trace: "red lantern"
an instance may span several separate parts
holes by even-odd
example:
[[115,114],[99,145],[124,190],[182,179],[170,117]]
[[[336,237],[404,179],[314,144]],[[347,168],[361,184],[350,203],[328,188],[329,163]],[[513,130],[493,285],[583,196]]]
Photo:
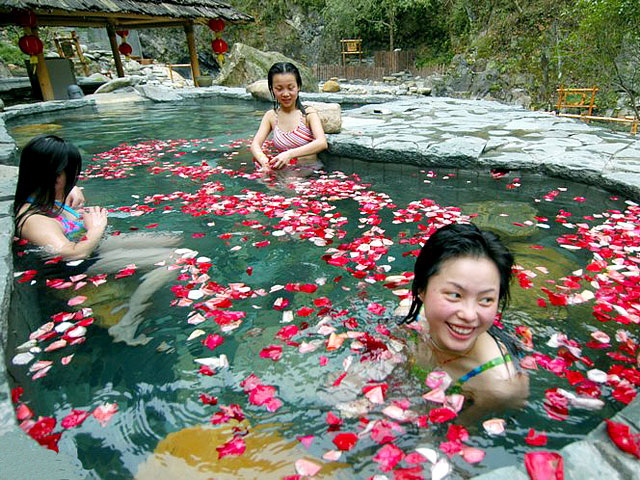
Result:
[[128,30],[117,30],[116,33],[118,36],[123,37],[129,36],[127,35],[129,34]]
[[19,39],[18,44],[19,47],[22,52],[30,56],[30,63],[33,67],[33,72],[35,75],[36,69],[36,65],[38,61],[37,55],[41,54],[43,51],[43,43],[37,36],[33,35],[24,35]]
[[34,28],[36,25],[36,17],[35,13],[31,10],[19,10],[15,12],[16,23],[22,27]]
[[118,46],[118,48],[119,52],[124,55],[128,57],[132,52],[132,48],[128,43],[124,42]]
[[210,29],[214,32],[221,32],[224,30],[225,24],[223,20],[218,18],[214,18],[216,19],[210,19],[208,23]]
[[212,41],[212,48],[215,53],[219,55],[222,55],[228,51],[228,45],[224,40],[220,38],[217,38]]
[[43,44],[41,40],[37,36],[33,35],[25,35],[20,38],[18,44],[21,51],[26,54],[31,56],[35,56],[43,52]]

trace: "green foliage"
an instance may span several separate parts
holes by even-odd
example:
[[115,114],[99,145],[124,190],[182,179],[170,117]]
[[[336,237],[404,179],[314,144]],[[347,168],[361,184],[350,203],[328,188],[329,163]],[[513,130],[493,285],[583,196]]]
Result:
[[8,64],[22,65],[26,56],[22,53],[18,47],[18,40],[20,36],[16,28],[7,28],[0,33],[0,59],[3,63]]
[[12,64],[21,65],[26,57],[20,50],[18,47],[11,44],[9,44],[2,42],[4,43],[0,43],[0,59],[3,63],[8,64]]

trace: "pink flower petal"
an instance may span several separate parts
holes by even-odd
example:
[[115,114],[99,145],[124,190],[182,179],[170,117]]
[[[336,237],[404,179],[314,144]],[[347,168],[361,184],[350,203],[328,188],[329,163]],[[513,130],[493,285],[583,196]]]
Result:
[[70,299],[67,303],[70,306],[75,306],[79,305],[83,303],[88,299],[86,298],[88,297],[79,295],[74,297]]
[[116,403],[108,404],[109,403],[96,407],[93,412],[92,415],[98,420],[102,427],[105,427],[111,418],[118,410]]
[[306,436],[302,436],[296,438],[308,449],[312,443],[315,437],[314,435],[308,435]]
[[493,418],[483,422],[483,427],[488,434],[493,435],[498,435],[502,434],[505,430],[506,422],[504,419],[497,418]]
[[307,476],[311,477],[315,475],[321,470],[321,466],[308,460],[304,459],[298,459],[295,463],[296,472],[300,475]]
[[469,463],[477,463],[483,460],[485,453],[484,451],[473,447],[466,446],[462,448],[462,456],[465,461]]
[[388,443],[381,448],[373,458],[375,462],[379,463],[380,471],[387,472],[393,469],[404,457],[404,453],[397,446],[392,443]]

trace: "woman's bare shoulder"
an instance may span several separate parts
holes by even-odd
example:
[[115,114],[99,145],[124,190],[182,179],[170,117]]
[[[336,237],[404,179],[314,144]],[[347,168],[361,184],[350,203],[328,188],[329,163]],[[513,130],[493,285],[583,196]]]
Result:
[[276,119],[276,115],[277,115],[275,110],[271,108],[272,109],[267,110],[264,115],[263,118],[271,123]]
[[[20,233],[20,237],[28,239],[34,235],[34,233],[39,233],[51,231],[57,232],[60,228],[60,223],[54,218],[37,212],[32,214],[27,213],[18,226]],[[19,214],[25,213],[28,207],[24,207],[20,209]]]

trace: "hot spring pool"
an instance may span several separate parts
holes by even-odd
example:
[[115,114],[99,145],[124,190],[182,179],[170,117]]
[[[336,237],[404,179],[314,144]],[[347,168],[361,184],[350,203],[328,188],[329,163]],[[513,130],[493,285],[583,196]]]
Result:
[[[494,180],[487,171],[427,170],[404,165],[371,164],[353,159],[324,158],[325,170],[298,182],[267,182],[254,176],[247,140],[255,131],[262,113],[253,103],[224,101],[191,106],[136,105],[104,110],[85,109],[39,119],[40,123],[14,122],[10,132],[21,146],[36,133],[52,132],[73,141],[83,151],[85,195],[90,202],[110,208],[109,234],[168,232],[181,235],[179,258],[157,268],[175,269],[175,278],[158,288],[131,335],[149,340],[140,346],[114,341],[108,330],[127,310],[122,308],[146,272],[133,266],[105,276],[82,277],[82,264],[71,274],[59,265],[41,265],[27,246],[16,246],[16,278],[6,359],[17,398],[17,415],[44,442],[76,457],[99,478],[279,478],[294,474],[301,458],[322,466],[317,478],[365,478],[382,473],[381,449],[394,444],[407,456],[395,466],[395,475],[428,473],[431,466],[413,454],[416,448],[432,448],[445,460],[441,448],[451,422],[423,424],[432,409],[443,407],[421,398],[430,389],[400,362],[390,373],[371,359],[386,351],[397,353],[404,339],[391,314],[410,285],[403,278],[431,227],[453,219],[472,217],[479,226],[495,230],[513,250],[520,268],[512,288],[512,302],[502,321],[508,328],[531,331],[537,370],[529,370],[532,393],[523,409],[495,412],[463,424],[471,435],[465,443],[487,453],[481,463],[469,464],[459,454],[450,459],[453,478],[465,478],[504,465],[521,464],[524,453],[535,448],[524,441],[530,429],[547,434],[546,449],[556,449],[582,437],[625,405],[633,396],[629,382],[638,384],[632,326],[638,315],[638,207],[594,187],[523,172]],[[355,370],[384,386],[384,404],[370,403],[351,377]],[[598,410],[584,409],[557,390],[604,402]],[[505,433],[491,436],[481,424],[492,417],[506,420]],[[586,379],[593,368],[619,375],[605,385]],[[346,450],[337,458],[338,444]]]

